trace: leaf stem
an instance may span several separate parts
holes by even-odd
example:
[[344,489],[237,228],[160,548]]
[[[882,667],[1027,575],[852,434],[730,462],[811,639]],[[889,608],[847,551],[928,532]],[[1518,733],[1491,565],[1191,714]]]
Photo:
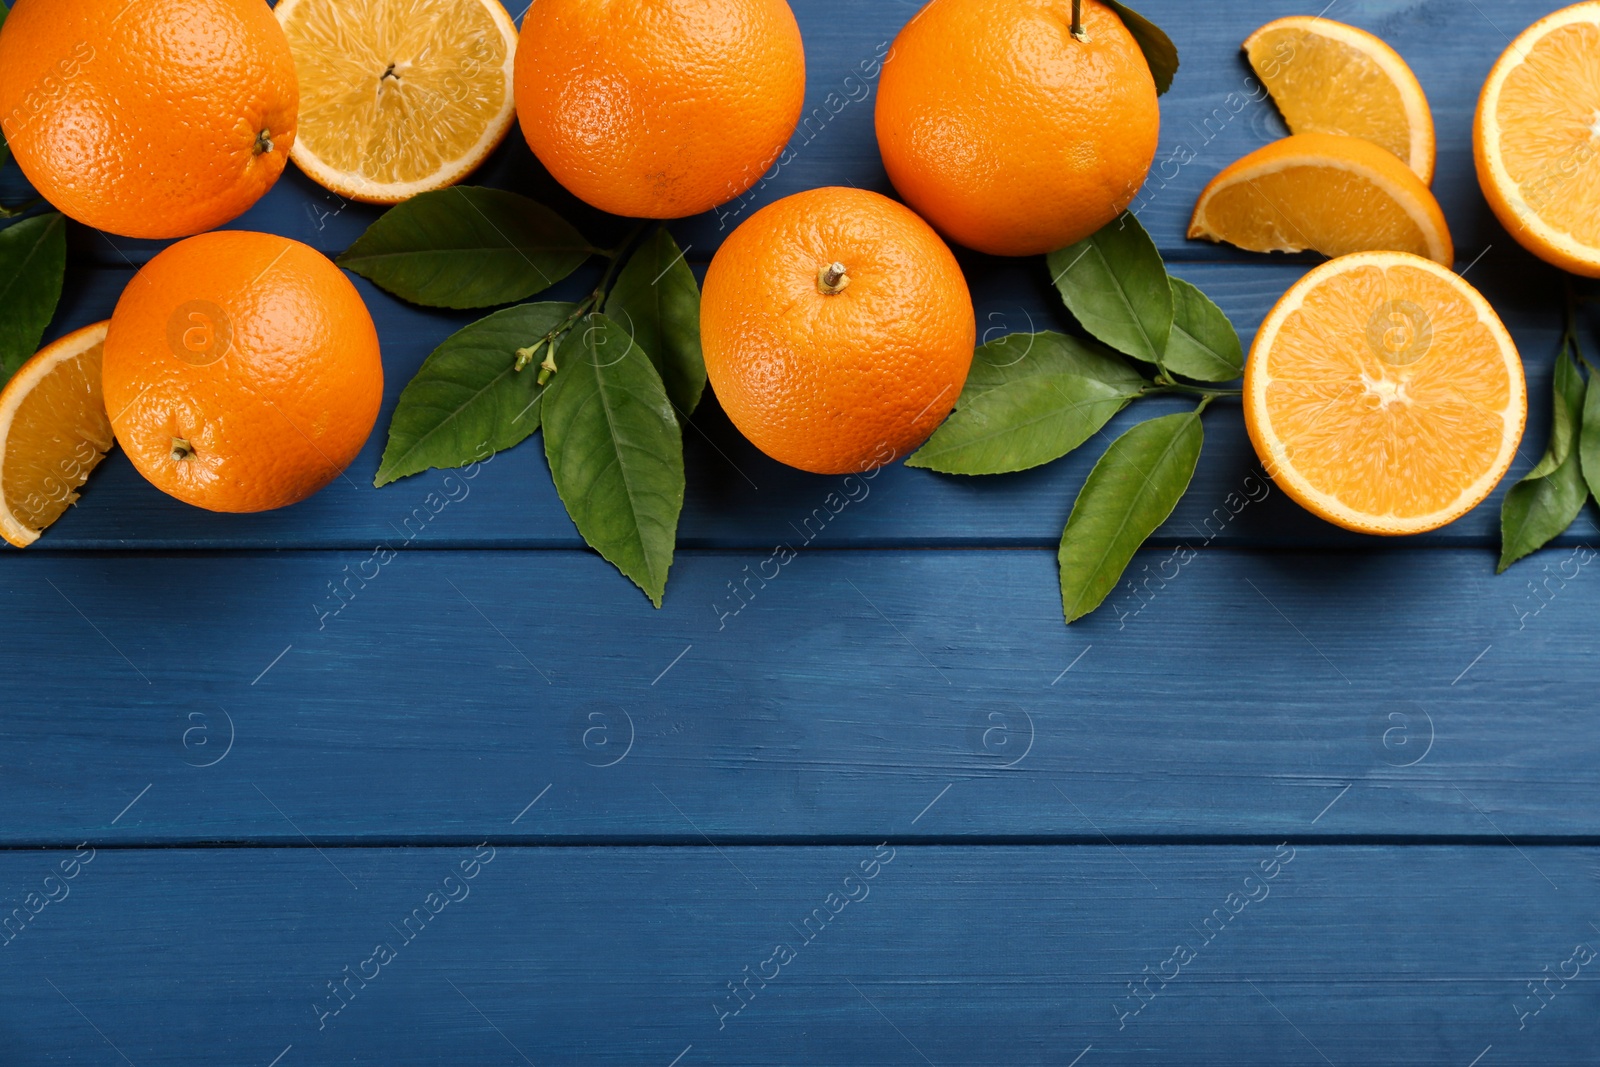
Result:
[[1179,383],[1171,380],[1158,378],[1154,385],[1143,388],[1140,392],[1140,396],[1171,394],[1178,394],[1202,397],[1205,404],[1217,398],[1238,398],[1243,396],[1243,389],[1216,389]]
[[1564,281],[1566,302],[1565,307],[1565,327],[1562,343],[1562,350],[1570,349],[1575,358],[1582,359],[1582,355],[1577,318],[1577,306],[1579,299],[1575,292],[1571,279],[1567,277]]
[[585,317],[598,309],[608,292],[609,287],[627,252],[631,250],[649,223],[639,222],[616,249],[603,253],[609,260],[599,282],[591,293],[576,305],[571,313],[554,328],[527,347],[517,350],[514,370],[520,371],[528,365],[541,348],[550,346],[540,367],[538,385],[544,385],[558,369],[553,358],[559,338]]
[[1082,0],[1072,0],[1072,13],[1070,31],[1073,38],[1080,42],[1086,42],[1090,39],[1082,24]]
[[15,207],[6,207],[0,204],[0,219],[14,218],[28,213],[46,202],[42,196]]

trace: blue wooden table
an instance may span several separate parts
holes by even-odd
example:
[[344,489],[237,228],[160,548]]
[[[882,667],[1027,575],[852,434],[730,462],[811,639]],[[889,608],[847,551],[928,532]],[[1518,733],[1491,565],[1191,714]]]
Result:
[[[496,457],[471,479],[435,471],[375,491],[381,431],[344,477],[304,505],[252,517],[208,515],[161,496],[113,454],[76,507],[34,548],[0,557],[4,681],[0,755],[0,1064],[17,1064],[1058,1064],[1565,1064],[1600,1062],[1600,570],[1591,567],[1595,514],[1504,577],[1493,576],[1500,492],[1451,528],[1399,543],[1347,535],[1304,514],[1261,475],[1235,407],[1215,406],[1195,487],[1132,567],[1170,576],[1067,629],[1056,589],[1055,543],[1092,454],[1019,475],[972,482],[894,466],[836,513],[823,505],[838,483],[766,461],[707,402],[686,434],[688,485],[678,559],[660,612],[582,543],[560,505],[535,442]],[[1561,277],[1523,252],[1492,219],[1473,178],[1469,127],[1478,87],[1510,36],[1557,5],[1551,0],[1335,0],[1327,14],[1380,33],[1411,62],[1432,101],[1440,138],[1437,190],[1468,277],[1492,299],[1523,351],[1534,404],[1516,478],[1543,447]],[[1182,48],[1183,67],[1162,105],[1162,150],[1137,209],[1176,272],[1202,286],[1248,336],[1313,258],[1257,257],[1183,239],[1195,194],[1225,164],[1285,131],[1237,52],[1251,28],[1317,3],[1142,0]],[[916,10],[912,0],[794,0],[808,48],[810,123],[790,163],[753,195],[672,229],[698,269],[753,207],[818,184],[888,189],[873,139],[870,63]],[[1042,262],[963,255],[983,332],[1066,327]],[[291,173],[236,226],[284,233],[336,255],[377,216]],[[132,272],[160,246],[74,229],[67,291],[50,336],[106,317]],[[388,384],[384,415],[429,350],[469,318],[410,308],[358,280],[381,331]],[[562,193],[515,135],[475,181],[529,193],[568,213],[600,241],[626,230]],[[746,582],[779,541],[800,549],[776,580]],[[580,272],[552,296],[586,293],[595,279]],[[26,194],[11,166],[0,199]],[[1196,550],[1171,578],[1175,547]]]

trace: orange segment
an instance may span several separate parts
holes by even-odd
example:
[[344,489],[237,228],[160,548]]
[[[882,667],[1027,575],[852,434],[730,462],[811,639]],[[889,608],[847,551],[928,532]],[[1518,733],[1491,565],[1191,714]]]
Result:
[[1327,134],[1297,134],[1269,144],[1228,166],[1205,187],[1196,205],[1187,236],[1229,243],[1253,252],[1314,250],[1332,256],[1375,250],[1405,251],[1448,265],[1453,261],[1453,247],[1444,216],[1433,196],[1412,171],[1390,153],[1361,138]]
[[1420,84],[1401,56],[1379,38],[1355,27],[1323,18],[1294,16],[1271,21],[1254,32],[1243,44],[1247,57],[1294,133],[1325,133],[1361,137],[1383,147],[1407,164],[1424,184],[1432,182],[1436,149],[1431,109]]
[[1283,296],[1258,332],[1244,375],[1244,414],[1249,435],[1266,469],[1289,496],[1322,519],[1355,531],[1392,535],[1425,532],[1453,521],[1481,502],[1507,472],[1521,437],[1528,407],[1520,357],[1507,331],[1485,299],[1457,275],[1428,260],[1404,253],[1372,252],[1337,258],[1314,269]]
[[1513,237],[1534,254],[1569,272],[1600,278],[1600,3],[1593,0],[1561,10],[1539,21],[1521,34],[1494,65],[1480,96],[1474,127],[1474,151],[1479,180],[1491,208]]
[[101,358],[108,322],[102,322],[77,331],[51,344],[29,360],[0,392],[0,537],[20,548],[32,543],[78,499],[77,491],[114,442],[101,391]]

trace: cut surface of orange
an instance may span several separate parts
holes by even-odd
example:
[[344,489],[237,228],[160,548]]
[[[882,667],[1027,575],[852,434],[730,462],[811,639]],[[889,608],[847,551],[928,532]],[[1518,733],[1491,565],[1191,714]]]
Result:
[[1324,520],[1355,531],[1389,535],[1420,533],[1448,524],[1480,503],[1508,471],[1527,419],[1526,387],[1520,358],[1510,336],[1486,300],[1460,277],[1428,260],[1404,253],[1372,252],[1335,259],[1312,270],[1281,298],[1259,330],[1246,366],[1243,404],[1249,436],[1265,468],[1287,495]]
[[1592,0],[1553,13],[1528,28],[1510,45],[1492,69],[1480,95],[1474,126],[1474,154],[1480,184],[1493,211],[1513,237],[1531,252],[1562,269],[1589,277],[1600,277],[1600,3]]
[[61,338],[32,357],[0,391],[0,537],[20,548],[32,543],[78,499],[77,491],[114,443],[113,433],[102,398],[101,361],[108,322],[99,322]]
[[1320,17],[1292,16],[1268,22],[1244,40],[1243,49],[1293,133],[1327,133],[1361,137],[1383,147],[1407,164],[1424,184],[1431,183],[1437,151],[1431,109],[1420,84],[1405,61],[1385,42],[1361,29]]
[[1455,254],[1446,221],[1436,200],[1420,179],[1391,153],[1364,139],[1333,134],[1297,134],[1266,145],[1228,166],[1204,188],[1195,208],[1187,236],[1229,243],[1256,252],[1313,250],[1332,256],[1377,250],[1410,252],[1449,267]]
[[369,202],[392,203],[460,181],[500,144],[514,121],[514,59],[517,29],[499,0],[280,0],[274,10],[288,37],[300,86],[299,130],[290,158],[313,180],[340,195]]

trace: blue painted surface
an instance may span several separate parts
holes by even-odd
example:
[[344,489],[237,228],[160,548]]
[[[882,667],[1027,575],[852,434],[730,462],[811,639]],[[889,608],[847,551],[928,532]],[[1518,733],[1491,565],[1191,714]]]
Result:
[[[1130,572],[1145,584],[1069,630],[1062,626],[1052,547],[1093,454],[1022,475],[974,482],[894,467],[816,533],[775,579],[751,578],[836,487],[761,458],[708,402],[686,437],[689,488],[677,560],[661,612],[582,545],[556,499],[536,443],[497,457],[470,484],[434,472],[372,490],[381,433],[342,479],[305,505],[257,517],[210,516],[161,497],[113,455],[73,511],[33,549],[0,557],[0,706],[0,1033],[0,1063],[1015,1064],[1568,1064],[1600,1056],[1600,861],[1597,598],[1589,511],[1559,544],[1496,579],[1498,494],[1449,530],[1399,543],[1350,536],[1311,519],[1263,482],[1234,408],[1214,407],[1195,488]],[[1328,14],[1382,34],[1413,64],[1434,106],[1440,144],[1437,190],[1463,261],[1522,346],[1534,403],[1518,475],[1542,447],[1561,277],[1519,250],[1488,214],[1471,171],[1469,121],[1478,86],[1507,37],[1556,6],[1548,1],[1340,0]],[[1313,258],[1255,257],[1182,238],[1195,193],[1229,161],[1283,132],[1271,105],[1228,97],[1250,89],[1237,43],[1260,22],[1323,4],[1141,2],[1183,50],[1158,160],[1190,148],[1194,162],[1155,173],[1139,212],[1171,260],[1250,332]],[[817,118],[775,178],[747,200],[673,227],[698,269],[754,206],[818,184],[887,188],[872,138],[870,87],[855,78],[916,9],[912,1],[797,0]],[[963,255],[984,331],[1064,327],[1041,263]],[[376,216],[290,173],[238,226],[283,232],[336,254]],[[68,290],[51,335],[106,317],[134,267],[160,246],[75,230]],[[360,282],[380,328],[389,382],[384,415],[426,352],[470,317],[411,309]],[[605,241],[625,227],[575,205],[514,137],[475,180],[537,194]],[[402,549],[345,603],[330,593],[383,542]],[[452,498],[411,539],[396,530],[435,491]],[[0,200],[23,194],[14,166],[0,175]]]

